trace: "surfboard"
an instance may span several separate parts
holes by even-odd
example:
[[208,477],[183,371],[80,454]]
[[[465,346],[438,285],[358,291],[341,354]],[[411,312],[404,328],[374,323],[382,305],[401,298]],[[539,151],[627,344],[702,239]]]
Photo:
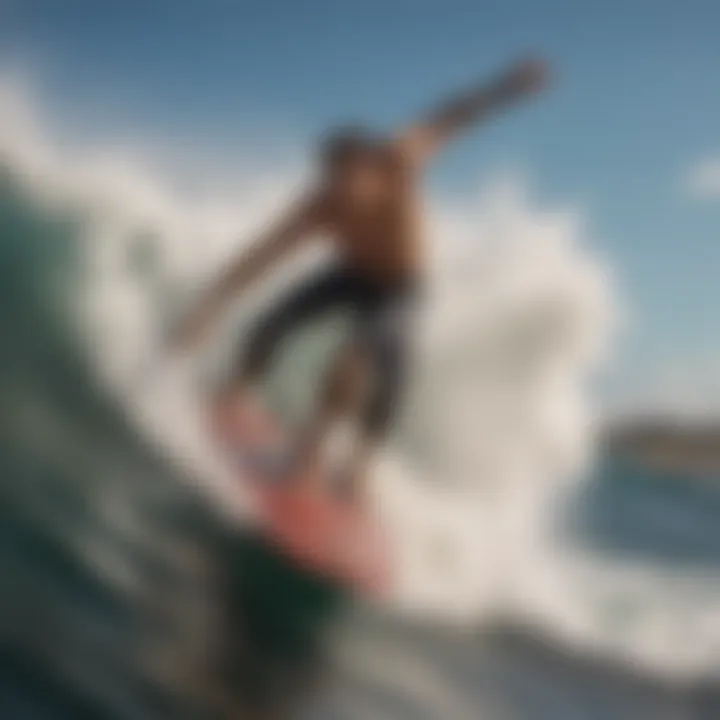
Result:
[[229,409],[210,408],[210,430],[221,451],[227,454],[237,469],[238,479],[251,493],[256,514],[256,530],[267,543],[300,569],[366,595],[381,596],[390,587],[391,573],[389,545],[381,524],[368,510],[362,509],[332,492],[331,484],[327,483],[327,491],[308,491],[296,488],[287,464],[290,435],[264,406],[255,400]]

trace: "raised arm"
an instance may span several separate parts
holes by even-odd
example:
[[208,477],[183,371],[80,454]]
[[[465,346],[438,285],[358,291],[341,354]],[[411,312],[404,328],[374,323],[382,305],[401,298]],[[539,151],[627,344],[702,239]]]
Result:
[[406,156],[416,161],[424,161],[444,143],[474,123],[485,119],[489,114],[526,96],[539,90],[545,83],[547,72],[545,64],[541,60],[531,59],[516,63],[492,81],[459,94],[432,110],[418,121],[401,130],[396,137],[396,142]]
[[282,217],[279,222],[273,225],[245,251],[215,280],[196,306],[185,319],[172,339],[172,345],[177,349],[186,349],[200,342],[230,300],[246,289],[256,280],[287,254],[293,250],[317,228],[321,221],[320,200],[311,198],[300,203]]

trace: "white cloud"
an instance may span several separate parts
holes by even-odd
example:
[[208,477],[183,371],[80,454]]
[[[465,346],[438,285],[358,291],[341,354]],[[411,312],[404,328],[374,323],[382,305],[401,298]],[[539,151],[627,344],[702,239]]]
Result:
[[704,158],[693,164],[686,173],[684,180],[684,188],[691,196],[697,199],[708,200],[720,200],[720,156]]

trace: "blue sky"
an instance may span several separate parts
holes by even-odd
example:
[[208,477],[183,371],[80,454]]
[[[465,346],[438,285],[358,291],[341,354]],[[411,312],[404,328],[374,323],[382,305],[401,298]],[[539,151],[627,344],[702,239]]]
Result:
[[265,0],[114,0],[5,0],[0,3],[0,64],[28,66],[53,112],[74,127],[138,128],[220,147],[253,136],[269,144],[275,136],[306,142],[332,122],[358,119],[389,127],[453,88],[462,87],[527,50],[545,54],[554,64],[558,80],[545,96],[457,143],[433,169],[432,184],[449,193],[462,188],[483,173],[508,165],[528,171],[542,199],[581,204],[600,252],[612,262],[636,320],[618,358],[627,383],[656,367],[687,365],[720,357],[715,315],[720,305],[720,198],[694,198],[683,185],[694,163],[720,157],[720,4],[715,0],[608,0],[604,2],[569,0],[482,2],[475,0]]

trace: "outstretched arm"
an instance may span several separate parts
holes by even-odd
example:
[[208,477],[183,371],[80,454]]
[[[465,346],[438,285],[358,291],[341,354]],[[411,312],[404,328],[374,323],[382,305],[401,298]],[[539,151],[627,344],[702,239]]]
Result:
[[172,339],[172,344],[177,348],[186,349],[200,342],[225,307],[232,298],[243,291],[284,256],[297,247],[300,242],[316,229],[320,221],[320,204],[317,199],[302,202],[283,217],[235,260],[213,283],[197,305],[190,313]]
[[544,85],[547,73],[545,64],[539,60],[525,60],[515,64],[494,80],[465,92],[440,105],[418,121],[403,129],[396,137],[397,144],[405,154],[413,160],[420,161],[427,159],[445,142],[472,124],[482,120],[489,114],[526,96],[537,91]]

